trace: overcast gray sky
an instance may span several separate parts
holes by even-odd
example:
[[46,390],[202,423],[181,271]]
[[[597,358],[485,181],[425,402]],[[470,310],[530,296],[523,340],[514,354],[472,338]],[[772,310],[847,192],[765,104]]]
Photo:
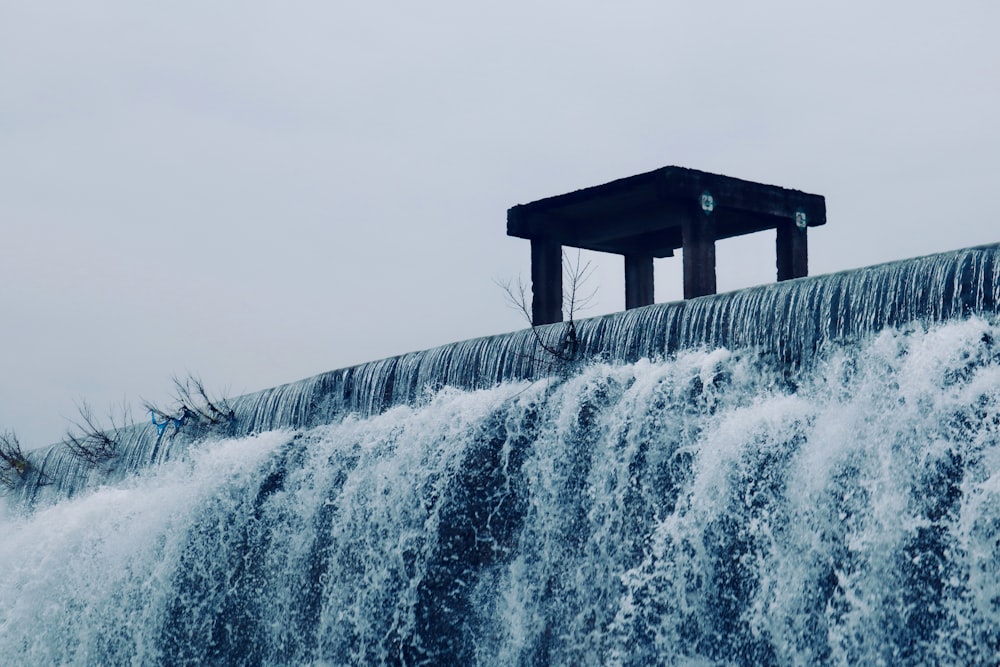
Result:
[[[314,0],[144,3],[122,0],[49,3],[0,0],[0,428],[15,428],[30,449],[59,440],[81,397],[101,411],[124,398],[167,401],[171,374],[199,373],[211,389],[248,392],[360,362],[524,326],[492,280],[528,274],[528,243],[504,236],[507,207],[668,165],[679,165],[824,194],[829,224],[810,233],[810,270],[814,274],[1000,240],[994,201],[1000,179],[1000,3],[990,0],[955,2],[589,2],[319,2]],[[773,280],[773,237],[764,235],[719,244],[719,285],[723,291]],[[597,256],[599,299],[588,315],[620,310],[624,302],[620,257]],[[657,260],[657,301],[677,300],[681,294],[679,258]]]

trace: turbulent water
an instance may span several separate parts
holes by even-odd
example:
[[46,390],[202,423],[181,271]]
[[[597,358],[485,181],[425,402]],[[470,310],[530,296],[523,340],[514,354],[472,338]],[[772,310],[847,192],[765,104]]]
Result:
[[57,446],[39,461],[49,484],[21,489],[0,520],[0,661],[27,664],[621,665],[1000,664],[1000,329],[996,249],[990,248],[650,309],[581,324],[585,363],[552,369],[524,333],[467,343],[328,374],[238,401],[238,423],[227,436],[158,438],[138,426],[114,466],[83,470]]

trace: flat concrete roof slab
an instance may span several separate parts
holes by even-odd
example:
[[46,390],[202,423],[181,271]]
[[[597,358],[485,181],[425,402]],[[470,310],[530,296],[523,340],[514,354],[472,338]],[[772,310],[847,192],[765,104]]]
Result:
[[667,257],[683,246],[682,220],[699,211],[710,217],[715,228],[714,237],[718,240],[775,228],[783,221],[792,220],[801,226],[816,227],[827,222],[824,196],[676,166],[666,166],[653,171],[512,207],[508,210],[507,231],[509,236],[550,241],[561,245],[617,254]]

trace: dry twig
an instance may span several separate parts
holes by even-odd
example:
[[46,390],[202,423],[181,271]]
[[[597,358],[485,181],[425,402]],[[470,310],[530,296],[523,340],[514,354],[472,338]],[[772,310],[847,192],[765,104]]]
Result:
[[79,420],[72,422],[73,427],[67,431],[64,443],[73,454],[91,466],[99,465],[117,457],[121,442],[127,426],[132,422],[130,408],[123,402],[120,419],[116,418],[114,411],[109,411],[109,427],[105,428],[95,416],[90,405],[84,399],[78,407]]
[[549,364],[564,364],[578,360],[579,342],[576,324],[577,313],[591,305],[596,295],[596,288],[588,291],[586,283],[592,276],[594,269],[589,261],[581,265],[581,254],[578,250],[576,256],[572,261],[564,250],[562,263],[564,276],[563,309],[566,318],[563,322],[563,329],[553,340],[552,331],[544,331],[533,323],[528,289],[522,278],[518,277],[516,284],[511,281],[503,282],[498,280],[494,281],[504,292],[509,306],[519,311],[529,324],[537,346],[546,356]]
[[0,485],[8,489],[14,489],[18,484],[32,468],[30,461],[24,455],[17,437],[13,431],[5,431],[0,434]]
[[181,380],[175,376],[172,380],[175,388],[174,398],[180,406],[181,418],[194,417],[203,425],[228,425],[235,421],[235,410],[226,397],[213,399],[209,396],[201,379],[194,375],[189,375],[186,379]]

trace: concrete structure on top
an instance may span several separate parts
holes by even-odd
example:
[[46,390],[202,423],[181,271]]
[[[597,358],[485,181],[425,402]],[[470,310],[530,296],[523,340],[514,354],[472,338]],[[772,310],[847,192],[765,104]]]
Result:
[[562,246],[566,246],[624,255],[627,309],[653,304],[653,259],[673,256],[676,249],[683,248],[684,299],[716,293],[715,241],[775,228],[778,281],[807,276],[807,228],[826,223],[825,201],[822,196],[669,165],[647,173],[509,208],[506,233],[531,241],[532,305],[532,325],[539,325],[562,321]]

